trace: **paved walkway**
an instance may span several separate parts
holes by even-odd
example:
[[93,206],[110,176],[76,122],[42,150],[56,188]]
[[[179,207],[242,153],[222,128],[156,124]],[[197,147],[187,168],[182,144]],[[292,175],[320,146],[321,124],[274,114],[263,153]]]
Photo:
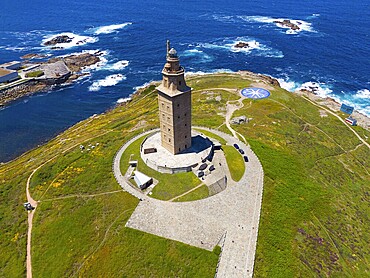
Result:
[[225,237],[216,275],[218,277],[252,277],[262,196],[263,182],[263,171],[259,160],[249,147],[235,138],[220,131],[204,128],[226,139],[229,144],[237,143],[245,152],[249,159],[244,176],[239,182],[227,187],[224,191],[205,199],[189,202],[176,203],[163,201],[151,198],[129,185],[120,171],[120,158],[127,147],[138,138],[153,131],[149,131],[130,140],[119,150],[114,160],[113,169],[115,177],[123,189],[142,200],[125,226],[209,250],[213,250],[223,237]]

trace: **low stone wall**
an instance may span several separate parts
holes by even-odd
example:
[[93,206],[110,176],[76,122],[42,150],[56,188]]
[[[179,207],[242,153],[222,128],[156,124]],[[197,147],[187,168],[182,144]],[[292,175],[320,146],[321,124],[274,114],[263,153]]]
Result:
[[216,194],[226,189],[227,185],[227,177],[225,176],[220,179],[212,184],[208,186],[209,191],[209,195],[211,196]]
[[[140,153],[141,157],[146,165],[155,170],[161,173],[173,174],[178,173],[188,172],[193,171],[191,170],[203,161],[198,161],[198,162],[188,166],[180,167],[167,167],[162,165],[158,165],[156,162],[144,157],[142,152],[144,152],[143,147],[146,141],[151,137],[160,132],[161,131],[157,130],[147,136],[146,137],[143,141],[140,146]],[[211,160],[214,154],[214,150],[213,145],[208,155],[203,159]]]
[[144,162],[151,168],[161,173],[175,174],[176,173],[188,172],[192,171],[192,167],[195,167],[197,164],[187,167],[181,167],[173,168],[161,166],[158,166],[155,162],[151,161],[148,159],[147,158]]

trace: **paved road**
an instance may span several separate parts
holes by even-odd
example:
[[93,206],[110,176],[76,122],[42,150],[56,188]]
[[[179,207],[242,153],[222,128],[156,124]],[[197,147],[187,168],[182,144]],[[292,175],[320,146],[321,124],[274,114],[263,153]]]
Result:
[[[126,148],[142,134],[130,140],[119,150],[114,160],[113,167],[114,175],[123,189],[142,200],[133,213],[126,226],[205,249],[212,251],[224,236],[224,243],[217,270],[217,277],[252,277],[253,269],[263,188],[263,172],[262,167],[257,157],[250,148],[235,138],[219,131],[207,129],[227,140],[228,144],[238,143],[245,151],[249,158],[244,175],[240,181],[228,187],[223,191],[211,197],[201,200],[189,202],[177,203],[163,201],[151,198],[129,185],[125,177],[121,174],[119,161]],[[153,132],[149,131],[143,134]]]

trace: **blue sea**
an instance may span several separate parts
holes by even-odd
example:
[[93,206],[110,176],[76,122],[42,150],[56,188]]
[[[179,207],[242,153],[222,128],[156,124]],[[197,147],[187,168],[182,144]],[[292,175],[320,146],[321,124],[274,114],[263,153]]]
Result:
[[[0,63],[19,59],[23,55],[30,53],[46,54],[50,57],[82,52],[101,50],[104,54],[100,65],[86,70],[90,74],[72,85],[56,88],[50,92],[38,94],[18,100],[0,110],[0,161],[5,162],[46,141],[76,123],[92,115],[107,110],[131,95],[137,88],[152,80],[161,80],[160,73],[165,61],[166,40],[170,39],[188,73],[206,73],[210,72],[247,70],[269,75],[278,78],[282,86],[291,91],[301,87],[318,86],[318,95],[332,97],[341,102],[352,105],[364,114],[370,115],[370,82],[369,78],[370,64],[370,2],[361,0],[346,1],[340,0],[285,1],[265,0],[236,1],[220,0],[187,1],[179,0],[157,0],[127,1],[107,0],[103,1],[87,0],[43,0],[23,1],[2,0],[0,6]],[[75,38],[71,43],[62,46],[64,50],[53,50],[41,44],[44,40],[66,32]],[[300,26],[300,31],[295,32],[277,25],[274,20],[290,19]],[[239,41],[248,42],[250,48],[239,51],[232,46]]]

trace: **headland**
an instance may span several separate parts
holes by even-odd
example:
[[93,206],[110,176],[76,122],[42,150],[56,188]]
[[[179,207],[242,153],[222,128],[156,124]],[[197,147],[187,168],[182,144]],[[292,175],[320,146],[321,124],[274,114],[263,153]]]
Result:
[[[365,275],[369,270],[366,231],[370,229],[367,219],[368,211],[369,173],[366,167],[370,162],[369,131],[358,126],[349,126],[336,117],[345,118],[342,114],[309,100],[306,96],[291,93],[279,87],[272,78],[248,72],[187,76],[187,84],[192,87],[193,125],[205,127],[204,134],[221,142],[224,149],[232,151],[234,147],[212,132],[206,132],[208,128],[231,135],[227,125],[231,125],[242,141],[244,137],[248,145],[258,157],[264,170],[264,187],[254,271],[256,276],[279,275],[289,276],[336,275],[349,275],[354,272]],[[25,271],[26,232],[27,212],[22,208],[26,198],[25,187],[28,183],[31,197],[38,202],[32,232],[32,266],[34,275],[43,276],[81,275],[86,276],[110,275],[141,276],[151,275],[161,277],[175,276],[214,277],[221,249],[206,250],[132,229],[126,225],[136,208],[146,205],[120,188],[113,176],[112,162],[121,146],[141,133],[158,127],[157,93],[153,83],[133,94],[131,100],[102,114],[91,117],[70,128],[45,144],[0,167],[0,184],[3,190],[1,231],[6,231],[0,244],[2,252],[1,268],[5,276],[23,276]],[[192,172],[175,176],[161,176],[162,182],[156,185],[158,196],[163,192],[174,194],[174,201],[191,201],[208,198],[209,192],[193,180]],[[247,99],[239,93],[246,87],[266,88],[272,95],[263,99]],[[121,162],[122,168],[133,153],[140,171],[147,171],[139,153],[141,141],[137,139]],[[229,118],[246,116],[248,121],[238,124],[230,124]],[[229,168],[237,174],[239,169],[234,162]],[[360,135],[362,142],[352,131]]]
[[65,56],[52,58],[37,63],[32,61],[32,59],[45,59],[45,56],[38,54],[32,53],[22,56],[23,62],[11,62],[16,65],[10,71],[16,75],[13,77],[8,74],[9,78],[2,83],[0,83],[0,107],[6,105],[19,98],[39,92],[51,91],[55,85],[68,85],[88,73],[81,72],[83,69],[99,62],[102,52],[97,51],[95,52],[83,52],[79,54],[73,54]]

